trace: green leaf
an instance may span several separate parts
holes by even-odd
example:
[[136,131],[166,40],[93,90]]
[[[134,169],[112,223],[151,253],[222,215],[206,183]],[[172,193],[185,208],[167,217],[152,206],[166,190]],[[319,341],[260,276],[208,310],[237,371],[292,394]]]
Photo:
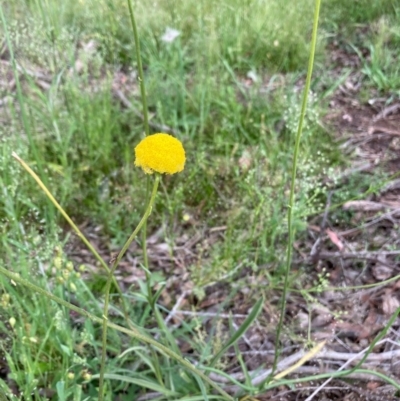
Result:
[[163,394],[166,396],[175,396],[179,394],[159,385],[157,383],[143,379],[131,377],[115,374],[104,374],[105,379],[114,380],[128,383],[135,384],[140,387],[149,389]]
[[66,346],[62,344],[60,344],[60,347],[64,354],[68,356],[71,356],[71,351],[70,347]]
[[262,296],[256,303],[253,308],[251,312],[239,328],[226,343],[222,346],[220,350],[214,357],[211,361],[209,367],[213,367],[215,364],[230,346],[231,346],[247,331],[250,326],[258,316],[262,309],[262,304],[263,306],[264,300]]
[[209,399],[204,383],[199,377],[195,376],[194,376],[196,381],[197,381],[199,387],[201,391],[202,395],[204,401],[209,401]]
[[154,310],[155,316],[161,332],[164,335],[168,342],[169,347],[173,350],[176,354],[181,355],[181,352],[179,348],[176,343],[176,339],[172,334],[170,330],[166,324],[158,308],[158,305],[155,305]]
[[59,381],[58,383],[57,381],[56,388],[59,401],[64,401],[66,400],[65,391],[65,382],[63,381]]
[[159,284],[160,286],[158,290],[156,292],[153,297],[153,301],[155,305],[156,304],[160,296],[166,285],[166,282],[160,282]]

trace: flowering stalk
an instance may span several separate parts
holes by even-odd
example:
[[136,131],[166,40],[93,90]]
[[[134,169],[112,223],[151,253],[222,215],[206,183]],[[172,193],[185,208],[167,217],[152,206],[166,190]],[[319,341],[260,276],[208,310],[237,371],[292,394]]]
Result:
[[279,343],[285,314],[287,293],[289,284],[289,276],[292,259],[292,250],[295,233],[293,222],[295,199],[295,188],[299,150],[307,104],[308,96],[310,89],[312,75],[317,41],[317,34],[321,0],[315,0],[315,6],[311,44],[308,67],[304,90],[300,116],[295,141],[292,165],[290,192],[287,217],[288,219],[288,240],[286,254],[285,274],[281,305],[280,310],[280,316],[276,332],[276,346],[272,371],[271,375],[267,379],[267,383],[271,380],[275,373],[277,366],[280,353],[280,348]]
[[[135,149],[135,165],[142,168],[146,174],[158,173],[173,174],[180,172],[184,169],[186,158],[184,149],[181,142],[169,134],[162,133],[159,133],[148,136],[137,145]],[[147,292],[147,299],[157,318],[158,315],[155,310],[155,300],[152,295],[151,290],[151,276],[149,272],[149,267],[147,254],[147,250],[145,244],[146,239],[144,236],[143,241],[143,263],[146,276]],[[144,225],[143,230],[146,230]]]
[[[114,261],[111,270],[94,248],[50,192],[36,173],[13,151],[12,155],[33,178],[49,199],[108,273],[107,287],[109,292],[111,281],[115,283],[122,300],[124,302],[120,288],[113,274],[121,259],[131,243],[150,215],[155,198],[159,182],[161,178],[160,173],[173,174],[182,170],[185,162],[185,152],[181,143],[175,138],[166,134],[157,134],[153,135],[158,140],[151,139],[152,147],[142,154],[137,155],[136,164],[143,168],[146,173],[157,173],[150,201],[145,213],[138,225]],[[176,360],[186,369],[220,393],[226,401],[235,401],[231,396],[205,374],[182,356],[137,329],[131,325],[124,305],[124,316],[131,327],[129,329],[115,324],[107,320],[107,307],[103,316],[99,317],[62,299],[24,279],[18,274],[12,272],[0,266],[0,273],[17,283],[26,287],[33,291],[45,296],[48,300],[52,300],[96,322],[128,335],[159,350],[162,354]],[[106,348],[103,342],[103,353]],[[99,399],[103,399],[103,395],[101,394]],[[143,141],[149,140],[146,137]]]
[[[134,38],[135,45],[136,57],[138,68],[138,77],[141,93],[141,97],[143,112],[143,118],[145,134],[146,137],[150,135],[147,101],[143,69],[141,56],[139,36],[138,37],[137,26],[133,10],[132,0],[127,0],[132,29]],[[147,222],[145,221],[143,225],[142,232],[142,241],[143,261],[146,271],[146,281],[148,282],[149,278],[147,272],[149,268],[147,250]],[[150,178],[146,177],[146,193],[145,198],[147,202],[148,197],[149,187],[149,179]]]
[[147,220],[151,213],[154,203],[161,175],[157,174],[155,178],[149,203],[143,216],[139,223],[121,250],[113,263],[112,268],[110,269],[106,285],[104,306],[103,311],[102,340],[102,351],[99,384],[99,401],[103,401],[104,395],[103,396],[105,366],[106,354],[108,319],[109,297],[111,284],[113,280],[114,273],[119,263],[134,239]]
[[[162,173],[174,174],[183,170],[186,158],[184,149],[181,142],[172,136],[164,133],[159,133],[145,137],[135,148],[135,165],[142,168],[146,174],[156,174],[150,199],[144,215],[136,228],[128,239],[116,258],[109,273],[108,279],[106,285],[105,299],[103,313],[102,338],[102,352],[99,385],[99,401],[103,401],[105,362],[106,356],[108,312],[110,287],[114,276],[114,273],[120,261],[130,245],[140,230],[145,228],[146,222],[152,210]],[[147,254],[143,254],[145,266],[147,287],[148,291],[147,298],[152,308],[155,307],[153,298],[151,294],[151,289],[150,276],[148,267]]]
[[135,44],[136,56],[138,68],[139,81],[141,92],[141,98],[143,109],[143,117],[145,132],[146,136],[150,135],[149,125],[148,118],[148,113],[146,93],[145,86],[144,76],[141,57],[139,37],[138,36],[137,27],[135,19],[131,0],[128,0],[128,5],[131,23]]

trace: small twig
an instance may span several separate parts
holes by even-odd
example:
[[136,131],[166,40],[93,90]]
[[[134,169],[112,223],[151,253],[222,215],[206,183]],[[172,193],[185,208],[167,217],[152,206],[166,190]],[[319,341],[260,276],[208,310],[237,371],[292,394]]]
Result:
[[[345,360],[347,361],[346,366],[352,362],[357,362],[366,351],[366,349],[359,353],[348,353],[342,352],[344,353],[328,350],[324,350],[319,354],[317,359]],[[369,354],[366,360],[368,362],[380,362],[396,358],[400,358],[400,348],[399,350],[395,350],[379,353],[373,353]],[[400,344],[397,345],[400,346]]]
[[[297,373],[304,375],[313,375],[323,373],[330,373],[334,374],[338,371],[328,369],[324,369],[319,366],[303,366],[298,369]],[[355,379],[366,381],[376,381],[385,382],[385,380],[376,375],[372,374],[357,372],[354,372],[346,374],[346,378]],[[329,382],[336,378],[333,377],[329,379],[328,378]],[[311,396],[304,401],[312,400]],[[317,388],[322,390],[321,386]]]
[[310,252],[310,259],[312,263],[316,262],[318,258],[318,254],[320,253],[321,249],[321,245],[322,239],[325,229],[327,222],[331,201],[332,192],[330,191],[328,194],[324,213],[320,227],[320,230],[319,235],[312,248]]
[[368,130],[368,134],[371,135],[376,134],[374,135],[384,134],[382,135],[387,135],[400,136],[400,132],[398,130],[385,127],[375,126],[370,126]]
[[394,205],[388,204],[381,202],[376,202],[365,200],[356,200],[354,201],[349,201],[344,204],[342,206],[344,210],[358,211],[365,212],[378,212],[384,210],[391,209],[395,209],[399,207]]
[[377,260],[381,260],[388,256],[400,256],[400,251],[375,251],[367,252],[369,251],[363,252],[346,253],[336,252],[330,252],[326,251],[321,253],[320,251],[319,258],[326,259],[358,259]]
[[[395,265],[392,263],[386,262],[386,257],[391,256],[395,256],[400,255],[400,251],[385,251],[387,252],[381,251],[382,252],[376,251],[378,252],[356,252],[352,253],[330,252],[321,252],[318,256],[318,260],[323,260],[340,259],[343,263],[343,260],[356,259],[367,261],[374,263],[378,263],[394,269]],[[363,270],[358,277],[362,275],[364,271]]]
[[373,123],[377,122],[379,120],[387,117],[388,115],[393,114],[400,110],[400,103],[396,103],[394,104],[389,106],[385,108],[375,116],[372,120]]
[[[272,400],[278,398],[280,399],[278,400],[282,400],[282,397],[288,394],[290,394],[301,391],[303,392],[307,392],[311,390],[313,390],[317,388],[316,386],[305,386],[303,387],[296,387],[296,388],[283,391],[280,392],[270,398]],[[343,385],[342,387],[338,386],[331,386],[329,387],[325,387],[325,390],[329,391],[333,391],[335,390],[342,391],[343,389]]]
[[357,173],[368,171],[376,167],[376,164],[372,162],[366,162],[359,165],[360,166],[350,168],[344,171],[339,176],[336,181],[339,182]]
[[179,298],[177,300],[174,306],[166,318],[165,321],[166,324],[173,318],[184,300],[186,296],[189,292],[187,291],[183,291]]
[[400,189],[400,179],[395,179],[395,180],[388,182],[380,191],[380,193],[383,193],[388,191]]
[[400,215],[400,208],[399,208],[392,210],[384,214],[383,214],[367,223],[358,227],[344,231],[338,233],[339,236],[345,236],[354,234],[360,231],[378,223],[384,220],[389,220],[393,223],[393,217],[394,217],[399,213]]

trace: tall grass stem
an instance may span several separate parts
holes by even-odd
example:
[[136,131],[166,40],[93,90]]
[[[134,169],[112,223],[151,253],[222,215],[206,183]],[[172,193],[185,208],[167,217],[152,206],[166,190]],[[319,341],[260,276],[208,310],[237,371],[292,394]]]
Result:
[[[148,114],[147,99],[141,54],[139,37],[137,27],[134,11],[133,12],[132,0],[127,0],[134,39],[135,44],[136,58],[138,66],[139,81],[141,93],[141,97],[143,112],[143,118],[145,134],[146,136],[150,135],[150,130],[149,125]],[[150,277],[148,273],[149,269],[147,250],[147,221],[145,221],[143,226],[142,233],[142,240],[143,262],[145,267],[146,281],[148,292],[147,297],[152,305],[150,290]],[[146,177],[146,193],[145,200],[147,204],[149,190],[149,179],[150,178]]]
[[317,40],[317,34],[321,0],[315,0],[315,6],[310,53],[307,73],[302,102],[297,132],[296,134],[291,173],[291,183],[287,217],[288,225],[288,241],[286,253],[285,273],[284,278],[284,284],[280,309],[280,316],[276,332],[275,351],[272,373],[267,381],[271,380],[276,370],[278,361],[280,354],[280,346],[279,344],[284,320],[289,283],[289,275],[291,267],[292,257],[292,251],[295,234],[294,224],[293,224],[295,200],[295,188],[300,144],[310,88],[315,56]]
[[143,115],[145,134],[147,137],[150,133],[148,115],[147,99],[146,95],[145,84],[143,69],[141,56],[140,45],[138,34],[137,27],[132,4],[132,0],[127,0],[128,2],[129,11],[132,29],[134,37],[136,56],[138,67],[139,82],[140,86],[141,94],[141,98],[143,109]]

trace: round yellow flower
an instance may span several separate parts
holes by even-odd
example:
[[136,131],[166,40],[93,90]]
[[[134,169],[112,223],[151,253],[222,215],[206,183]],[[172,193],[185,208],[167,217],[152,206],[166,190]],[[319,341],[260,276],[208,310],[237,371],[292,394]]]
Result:
[[142,168],[146,174],[150,174],[157,172],[159,173],[174,174],[183,170],[186,158],[185,157],[185,152],[181,142],[169,134],[161,133],[146,136],[135,148],[135,165]]

